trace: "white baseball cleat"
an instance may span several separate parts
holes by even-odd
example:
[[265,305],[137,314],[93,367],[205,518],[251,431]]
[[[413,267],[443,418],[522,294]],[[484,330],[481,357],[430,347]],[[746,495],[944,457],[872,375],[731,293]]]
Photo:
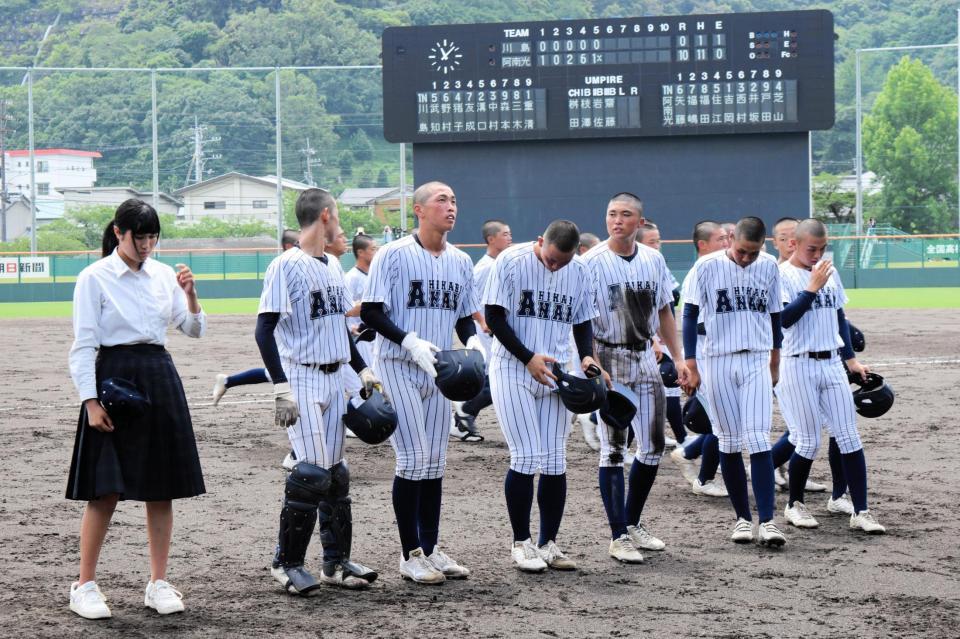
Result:
[[799,502],[794,502],[793,506],[785,506],[784,515],[788,522],[792,525],[799,528],[817,528],[819,525],[818,521],[811,515],[804,504]]
[[145,591],[144,606],[155,609],[161,615],[176,613],[184,611],[184,605],[182,601],[182,594],[166,581],[160,579],[148,583]]
[[643,556],[632,543],[630,535],[625,534],[615,539],[611,540],[609,547],[609,555],[618,561],[629,564],[638,564],[643,563]]
[[351,574],[346,573],[341,565],[337,565],[332,575],[327,575],[324,570],[320,572],[320,581],[323,583],[348,589],[358,590],[367,588],[371,583],[366,580]]
[[[808,478],[804,488],[805,492],[825,492],[827,489],[827,485],[814,481]],[[789,484],[789,472],[784,472],[784,477]],[[781,487],[782,490],[787,491],[789,490],[789,485],[785,487]]]
[[427,561],[437,570],[443,574],[446,579],[460,579],[467,578],[470,573],[469,569],[459,564],[436,546],[435,547],[433,553],[427,557]]
[[632,543],[636,548],[645,550],[656,551],[662,551],[665,547],[665,543],[648,532],[642,524],[638,523],[636,526],[628,525],[627,530]]
[[775,547],[781,547],[786,544],[786,539],[784,535],[772,521],[759,523],[758,530],[758,538],[760,545]]
[[597,424],[595,424],[590,420],[589,415],[577,415],[576,418],[581,427],[584,439],[587,444],[593,451],[600,451],[600,442],[597,433]]
[[774,478],[776,487],[783,491],[787,491],[789,488],[788,480],[784,476],[784,475],[779,468],[774,468]]
[[739,544],[752,543],[754,539],[752,523],[742,518],[738,518],[731,536],[732,541]]
[[399,567],[402,578],[423,584],[434,585],[443,583],[446,579],[443,573],[439,571],[434,567],[423,553],[422,549],[418,548],[409,553],[409,558],[405,560],[401,557]]
[[348,428],[345,428],[345,437],[350,438],[357,438],[357,436],[353,431]]
[[827,511],[833,514],[841,514],[851,516],[855,514],[854,508],[852,503],[848,496],[845,494],[836,499],[829,497],[827,504]]
[[217,374],[212,394],[213,404],[216,407],[227,390],[226,383],[228,376],[225,374]]
[[547,570],[547,564],[541,556],[537,548],[529,538],[528,540],[514,542],[511,551],[511,557],[518,569],[524,572],[539,573]]
[[543,561],[551,568],[565,571],[576,570],[577,566],[575,562],[564,554],[552,539],[538,549]]
[[289,451],[283,459],[281,464],[284,469],[288,471],[292,471],[298,462],[295,455],[294,451]]
[[88,619],[102,619],[109,618],[113,615],[106,603],[105,598],[94,581],[88,581],[83,584],[73,582],[70,588],[70,610],[82,617]]
[[694,494],[713,497],[727,497],[728,493],[727,489],[715,480],[710,480],[704,483],[699,480],[699,478],[695,478],[692,485],[692,490]]
[[865,510],[851,516],[849,526],[852,529],[859,529],[869,534],[883,534],[886,532],[885,527],[881,525],[869,510]]
[[664,438],[664,443],[665,447],[674,448],[679,445],[677,441],[673,438],[669,436],[665,435]]
[[677,464],[684,479],[690,483],[693,484],[697,477],[697,473],[695,469],[693,460],[689,460],[684,457],[684,446],[677,446],[669,455],[671,460]]

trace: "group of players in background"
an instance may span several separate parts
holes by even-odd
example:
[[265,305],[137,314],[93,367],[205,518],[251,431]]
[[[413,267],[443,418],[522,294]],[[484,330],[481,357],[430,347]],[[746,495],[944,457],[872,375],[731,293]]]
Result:
[[[609,556],[623,563],[641,563],[643,550],[660,551],[667,546],[643,525],[643,512],[667,444],[695,494],[729,498],[735,512],[731,541],[782,547],[787,540],[774,521],[774,493],[778,481],[790,490],[784,518],[799,529],[819,525],[805,505],[805,491],[826,489],[808,480],[824,426],[829,430],[833,490],[826,509],[850,515],[850,527],[873,534],[885,531],[868,508],[866,469],[848,377],[870,372],[854,356],[843,308],[847,300],[838,275],[825,255],[827,228],[817,220],[782,219],[772,230],[781,263],[765,252],[766,229],[760,218],[745,217],[732,226],[703,220],[692,231],[698,259],[679,287],[659,250],[659,230],[644,218],[642,200],[626,191],[612,196],[603,213],[608,238],[602,241],[565,220],[554,220],[535,241],[513,244],[508,223],[492,219],[481,227],[487,251],[477,264],[446,239],[457,221],[457,199],[449,185],[430,181],[414,191],[415,232],[381,247],[366,234],[352,240],[357,266],[344,275],[337,258],[347,249],[335,200],[323,189],[307,190],[296,203],[300,239],[270,264],[265,275],[256,333],[265,368],[216,378],[215,403],[232,385],[269,381],[275,385],[275,423],[286,428],[291,444],[273,575],[291,593],[306,594],[325,583],[351,588],[366,588],[378,574],[351,558],[350,470],[344,457],[345,405],[379,388],[397,410],[398,426],[390,440],[396,455],[393,502],[401,549],[399,573],[415,583],[433,584],[470,575],[469,569],[445,553],[439,545],[443,479],[449,439],[482,442],[475,417],[491,403],[510,452],[503,492],[512,533],[509,556],[520,571],[573,570],[577,565],[558,544],[567,492],[566,447],[574,424],[579,423],[587,443],[599,451],[598,481],[611,532]],[[556,365],[582,376],[602,375],[609,388],[627,388],[640,399],[629,437],[597,417],[570,415],[555,391]],[[482,392],[469,402],[451,402],[436,387],[435,352],[452,349],[454,332],[462,344],[482,352],[489,376]],[[665,389],[658,362],[666,355],[674,361],[680,386],[707,410],[713,433],[690,438],[682,427],[680,390]],[[324,565],[318,580],[304,566],[308,543],[319,520]],[[773,396],[777,397],[789,434],[770,446]],[[531,511],[535,492],[540,516],[536,542],[531,530]],[[759,522],[755,528],[746,487],[751,481]],[[786,480],[776,469],[787,464]],[[675,437],[664,436],[668,421]]]

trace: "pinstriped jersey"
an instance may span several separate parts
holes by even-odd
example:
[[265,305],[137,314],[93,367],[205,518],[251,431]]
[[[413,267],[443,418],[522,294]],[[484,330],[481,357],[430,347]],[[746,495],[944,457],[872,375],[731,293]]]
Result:
[[258,313],[280,313],[280,318],[275,333],[280,358],[300,364],[325,364],[348,361],[350,354],[344,314],[351,306],[344,282],[342,269],[338,261],[330,256],[325,256],[326,262],[305,253],[295,246],[272,260],[265,273]]
[[640,295],[645,311],[649,311],[647,318],[630,318],[635,322],[641,322],[641,332],[653,338],[659,326],[659,309],[672,303],[673,278],[662,255],[650,247],[635,242],[635,254],[627,260],[610,249],[607,240],[590,249],[582,258],[590,270],[599,315],[593,319],[593,334],[596,339],[615,344],[625,344],[631,341],[624,323],[625,302],[624,297],[628,290]]
[[684,302],[699,305],[700,319],[705,325],[707,336],[698,336],[698,355],[711,356],[733,353],[744,350],[769,351],[774,347],[770,314],[780,312],[782,307],[779,270],[775,258],[762,252],[755,261],[744,269],[727,256],[727,251],[718,251],[698,259],[687,278],[693,278]]
[[[798,321],[789,328],[784,328],[783,355],[789,355],[811,352],[834,350],[844,346],[840,336],[837,309],[843,307],[848,300],[838,274],[834,269],[828,281],[816,295],[810,309],[804,313]],[[811,271],[793,265],[788,261],[780,265],[782,296],[783,304],[787,305],[797,299],[806,288],[812,275]]]
[[495,260],[490,255],[485,253],[473,267],[474,289],[478,297],[481,297],[485,289],[486,282],[490,274]]
[[[501,306],[505,309],[507,322],[522,343],[533,352],[550,356],[565,364],[570,358],[570,342],[569,335],[572,325],[593,319],[597,315],[589,270],[579,256],[557,271],[551,272],[543,264],[534,251],[534,242],[512,246],[501,253],[496,259],[486,285],[483,297],[484,304]],[[506,359],[513,357],[498,339],[493,339],[493,357]]]
[[[368,277],[368,275],[355,266],[344,275],[344,279],[351,305],[354,305],[362,300],[363,293]],[[357,317],[350,317],[346,319],[348,326],[358,326],[362,321]]]
[[[414,331],[419,338],[429,341],[442,350],[450,349],[456,321],[479,310],[473,286],[473,265],[468,255],[448,242],[443,252],[436,257],[421,246],[415,235],[409,235],[381,247],[376,253],[370,267],[368,280],[362,302],[382,303],[386,315],[404,332]],[[374,356],[380,358],[409,359],[407,350],[378,334],[374,344]]]

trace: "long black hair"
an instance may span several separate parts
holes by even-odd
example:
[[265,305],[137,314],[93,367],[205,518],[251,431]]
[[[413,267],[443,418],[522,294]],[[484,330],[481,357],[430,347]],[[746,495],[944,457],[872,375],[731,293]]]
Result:
[[111,254],[119,244],[114,230],[115,226],[122,234],[131,230],[135,235],[160,234],[160,221],[156,210],[150,205],[139,199],[131,198],[121,203],[116,210],[114,218],[107,225],[104,231],[102,242],[102,256],[105,257]]

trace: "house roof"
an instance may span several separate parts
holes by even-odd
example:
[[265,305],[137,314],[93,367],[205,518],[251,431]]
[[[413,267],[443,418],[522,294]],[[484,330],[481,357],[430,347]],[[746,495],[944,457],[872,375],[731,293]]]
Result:
[[[146,192],[140,191],[130,186],[106,186],[102,187],[68,187],[56,188],[57,191],[65,195],[68,193],[100,193],[124,191],[128,192],[134,197],[147,201],[152,198],[152,192]],[[167,193],[159,192],[158,197],[179,206],[183,206],[185,202]]]
[[[399,187],[378,187],[376,188],[349,188],[344,190],[339,197],[340,202],[349,206],[356,206],[369,205],[373,204],[387,196],[399,194]],[[408,188],[407,193],[408,197],[412,195],[412,189]]]
[[[36,202],[36,216],[38,220],[50,220],[59,219],[64,216],[65,208],[65,204],[62,200],[47,198],[38,198]],[[30,204],[30,200],[28,196],[22,195],[18,198],[14,198],[11,202],[11,206],[18,203],[29,208]]]
[[[210,178],[201,182],[189,185],[173,191],[175,195],[187,194],[191,191],[199,188],[208,186],[217,182],[237,177],[241,179],[252,181],[267,185],[276,186],[277,182],[276,176],[268,176],[258,177],[234,171]],[[299,182],[283,178],[282,183],[283,187],[292,190],[302,191],[315,187]]]
[[[34,156],[64,155],[82,157],[101,158],[102,154],[95,151],[88,151],[60,148],[55,148],[51,149],[34,149]],[[20,157],[29,156],[29,150],[20,149],[16,150],[10,150],[6,151],[7,155],[13,157]]]

